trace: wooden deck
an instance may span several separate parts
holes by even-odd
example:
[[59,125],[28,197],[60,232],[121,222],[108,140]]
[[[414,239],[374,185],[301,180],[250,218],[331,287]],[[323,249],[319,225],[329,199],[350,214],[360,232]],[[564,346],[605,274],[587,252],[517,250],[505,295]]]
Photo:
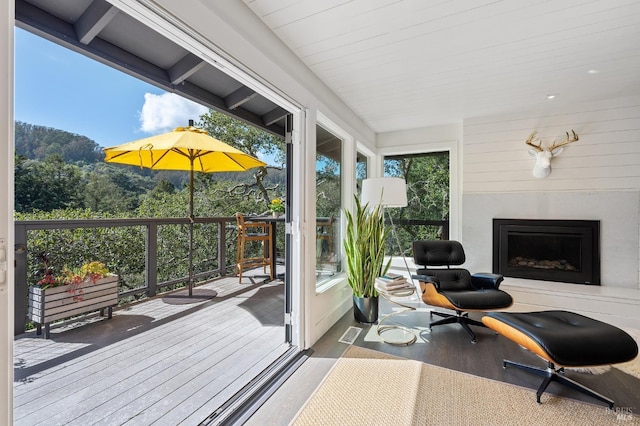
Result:
[[195,288],[191,299],[184,290],[170,295],[161,296],[114,311],[113,319],[107,320],[96,316],[61,327],[52,327],[50,340],[35,335],[35,330],[16,337],[14,345],[14,425],[81,425],[104,424],[159,425],[198,424],[290,348],[284,341],[284,286],[280,280],[265,284],[238,283],[237,277],[228,277]]

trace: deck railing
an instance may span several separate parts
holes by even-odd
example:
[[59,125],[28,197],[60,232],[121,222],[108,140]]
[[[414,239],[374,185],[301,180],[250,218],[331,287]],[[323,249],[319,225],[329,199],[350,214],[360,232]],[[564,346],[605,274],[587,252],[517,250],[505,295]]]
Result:
[[[155,296],[159,289],[179,285],[188,281],[187,241],[185,234],[189,223],[187,218],[163,218],[159,219],[88,219],[15,221],[15,334],[23,333],[26,325],[29,277],[35,267],[28,262],[33,262],[36,255],[28,245],[28,233],[35,231],[61,232],[61,230],[87,230],[126,229],[133,237],[134,244],[141,248],[144,254],[132,252],[131,257],[142,257],[131,262],[144,265],[136,268],[126,265],[128,259],[113,259],[121,265],[116,272],[121,276],[120,299],[142,295]],[[235,252],[236,231],[235,217],[217,217],[215,218],[194,218],[194,228],[201,241],[200,247],[195,250],[201,254],[194,257],[194,281],[214,276],[225,276],[234,266],[235,258],[229,255]],[[168,243],[160,238],[163,229],[172,228],[172,235],[182,235],[185,244],[178,244],[180,247],[164,247]],[[178,253],[173,257],[169,255],[164,265],[159,263],[159,250]],[[48,250],[56,250],[63,254],[65,247],[52,247]],[[66,239],[70,244],[74,244],[74,235],[69,235]],[[103,258],[92,258],[88,260],[107,261]],[[104,242],[97,242],[96,246],[109,245]],[[142,241],[137,242],[136,234]],[[162,277],[159,281],[159,270]],[[100,240],[103,235],[95,238]],[[174,246],[176,240],[172,239]]]
[[[78,230],[95,230],[96,234],[91,237],[95,243],[96,253],[82,253],[87,256],[79,262],[94,260],[107,261],[116,268],[115,272],[120,276],[119,298],[121,302],[146,296],[155,296],[160,289],[179,286],[188,283],[188,242],[187,233],[189,222],[187,218],[141,219],[91,219],[15,221],[15,334],[24,333],[27,322],[28,287],[39,267],[33,263],[37,261],[36,248],[28,246],[30,232],[44,232],[39,238],[46,240],[47,249],[61,256],[70,254],[71,250],[65,250],[65,245],[77,244]],[[194,228],[196,244],[194,258],[194,281],[225,275],[234,270],[237,235],[235,217],[199,217],[194,219]],[[421,238],[448,239],[448,221],[410,220],[398,220],[394,222],[403,242]],[[60,238],[51,238],[49,233],[69,233]],[[410,248],[402,247],[404,256],[410,256]],[[122,230],[127,230],[127,239],[122,238]],[[390,250],[393,255],[398,255],[397,247]],[[283,239],[283,235],[276,235],[277,240]],[[282,241],[277,247],[284,247]]]

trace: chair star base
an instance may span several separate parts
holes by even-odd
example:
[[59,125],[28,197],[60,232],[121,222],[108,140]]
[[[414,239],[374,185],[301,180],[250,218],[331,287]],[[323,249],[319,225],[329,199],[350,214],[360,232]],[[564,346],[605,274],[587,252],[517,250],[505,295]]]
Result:
[[443,317],[444,318],[439,320],[430,322],[429,327],[430,331],[433,326],[447,324],[457,323],[461,325],[464,330],[468,333],[471,338],[471,343],[477,343],[476,337],[474,333],[469,326],[470,325],[486,327],[482,322],[474,320],[468,317],[468,313],[464,313],[460,311],[456,311],[456,315],[435,311],[431,311],[430,315],[432,318],[433,314]]

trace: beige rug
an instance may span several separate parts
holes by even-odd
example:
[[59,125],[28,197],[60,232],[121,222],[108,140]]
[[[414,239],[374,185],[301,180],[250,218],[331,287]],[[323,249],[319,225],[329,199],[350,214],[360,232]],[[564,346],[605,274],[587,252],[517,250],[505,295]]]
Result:
[[625,412],[610,411],[604,406],[591,405],[553,396],[549,394],[542,394],[542,404],[536,404],[535,391],[410,360],[395,357],[379,352],[351,346],[333,368],[291,423],[296,426],[313,425],[331,426],[364,425],[569,425],[625,425],[640,424],[640,419]]

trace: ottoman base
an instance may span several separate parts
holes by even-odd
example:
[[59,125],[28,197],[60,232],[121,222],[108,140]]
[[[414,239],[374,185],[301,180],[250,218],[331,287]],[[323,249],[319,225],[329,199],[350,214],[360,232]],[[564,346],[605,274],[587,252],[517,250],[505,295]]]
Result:
[[549,361],[548,366],[546,370],[504,359],[503,362],[503,368],[510,366],[516,367],[525,370],[534,374],[545,378],[538,389],[536,393],[538,403],[541,403],[541,397],[544,392],[550,383],[554,381],[590,396],[608,404],[609,409],[613,409],[614,401],[583,385],[569,378],[559,374],[564,372],[564,368],[556,369],[554,364]]

